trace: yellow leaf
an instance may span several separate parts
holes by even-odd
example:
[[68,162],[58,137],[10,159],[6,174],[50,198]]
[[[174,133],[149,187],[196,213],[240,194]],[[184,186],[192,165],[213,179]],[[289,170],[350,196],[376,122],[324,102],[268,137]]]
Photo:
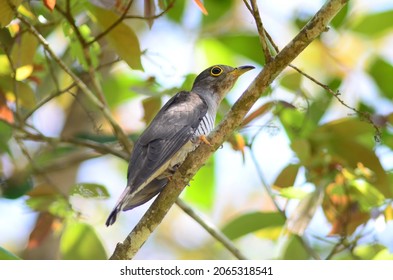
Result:
[[276,189],[280,190],[281,188],[285,188],[293,186],[297,176],[299,169],[299,165],[295,164],[289,164],[289,165],[285,167],[277,177],[273,184],[273,188]]
[[19,32],[20,31],[20,27],[19,23],[12,23],[8,25],[8,30],[10,33],[11,37],[15,37]]
[[4,27],[9,24],[14,17],[14,12],[9,4],[10,2],[13,6],[18,7],[22,1],[23,0],[0,0],[0,28]]
[[278,239],[282,234],[283,229],[282,226],[277,226],[275,227],[269,227],[256,231],[255,234],[257,237],[270,240],[278,240]]
[[5,55],[0,55],[0,76],[4,76],[9,75],[12,71],[9,62],[8,57]]
[[29,65],[33,64],[33,62],[36,51],[38,44],[37,38],[32,34],[28,32],[24,32],[21,36],[20,40],[16,40],[16,42],[13,46],[11,53],[12,62],[13,62],[13,67],[18,68],[22,66]]
[[30,76],[32,74],[33,70],[33,65],[29,64],[31,65],[28,65],[22,66],[17,69],[16,70],[16,75],[15,79],[18,81],[20,81],[24,80]]
[[35,20],[36,18],[35,14],[33,13],[27,8],[23,5],[20,5],[18,8],[18,12],[22,14],[24,16],[32,20]]
[[393,220],[393,209],[392,205],[388,205],[385,210],[384,212],[385,220],[388,221]]

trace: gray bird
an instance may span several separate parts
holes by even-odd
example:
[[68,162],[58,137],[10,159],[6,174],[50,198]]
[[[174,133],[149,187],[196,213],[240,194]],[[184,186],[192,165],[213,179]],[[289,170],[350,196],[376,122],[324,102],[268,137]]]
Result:
[[128,180],[127,186],[121,195],[115,207],[110,214],[106,222],[107,227],[116,221],[117,214],[121,211],[127,211],[143,204],[159,193],[167,184],[170,178],[189,153],[194,150],[202,141],[209,144],[205,137],[213,130],[218,107],[225,96],[233,86],[240,75],[254,68],[253,66],[243,66],[235,68],[224,65],[216,65],[206,69],[196,77],[191,91],[181,91],[174,95],[161,109],[136,142],[130,159],[127,176]]

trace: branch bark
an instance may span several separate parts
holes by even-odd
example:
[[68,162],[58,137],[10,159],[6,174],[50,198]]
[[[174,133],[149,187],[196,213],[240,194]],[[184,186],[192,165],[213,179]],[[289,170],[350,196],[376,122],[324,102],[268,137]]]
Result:
[[190,180],[204,163],[211,155],[229,136],[241,123],[243,119],[253,105],[278,75],[315,39],[323,32],[326,31],[328,23],[340,10],[349,0],[330,0],[323,6],[291,42],[269,62],[265,66],[235,104],[224,119],[214,131],[210,134],[209,141],[213,146],[203,144],[188,156],[185,161],[179,168],[168,185],[157,198],[139,222],[122,243],[118,243],[114,252],[110,259],[132,259],[149,237],[150,235],[161,222],[184,188]]

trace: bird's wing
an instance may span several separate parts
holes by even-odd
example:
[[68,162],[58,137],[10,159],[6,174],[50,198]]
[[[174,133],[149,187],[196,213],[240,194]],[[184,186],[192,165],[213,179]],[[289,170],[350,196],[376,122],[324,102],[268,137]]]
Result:
[[136,143],[131,157],[128,172],[128,186],[131,186],[131,192],[134,192],[141,185],[145,182],[183,146],[190,140],[202,119],[205,115],[207,111],[207,105],[203,99],[198,95],[192,92],[181,91],[171,98],[158,113],[146,130],[145,130]]

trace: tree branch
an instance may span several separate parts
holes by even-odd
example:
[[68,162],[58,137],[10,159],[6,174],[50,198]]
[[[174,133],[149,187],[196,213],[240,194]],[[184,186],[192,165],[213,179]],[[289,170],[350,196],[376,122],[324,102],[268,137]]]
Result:
[[154,230],[159,225],[186,185],[199,169],[215,150],[219,148],[222,144],[236,128],[238,128],[247,113],[262,94],[285,67],[293,60],[315,39],[326,30],[327,25],[330,21],[349,0],[330,0],[325,4],[299,33],[271,62],[267,63],[263,69],[234,105],[231,110],[217,128],[210,134],[209,141],[212,146],[204,144],[200,145],[196,150],[188,155],[185,161],[179,168],[169,183],[153,203],[149,209],[138,223],[122,243],[118,243],[111,259],[132,259]]
[[199,224],[214,238],[218,241],[239,260],[245,260],[247,259],[245,255],[238,249],[235,246],[229,238],[228,238],[220,231],[210,223],[207,222],[201,217],[188,205],[182,200],[179,197],[176,201],[176,204],[186,213]]

